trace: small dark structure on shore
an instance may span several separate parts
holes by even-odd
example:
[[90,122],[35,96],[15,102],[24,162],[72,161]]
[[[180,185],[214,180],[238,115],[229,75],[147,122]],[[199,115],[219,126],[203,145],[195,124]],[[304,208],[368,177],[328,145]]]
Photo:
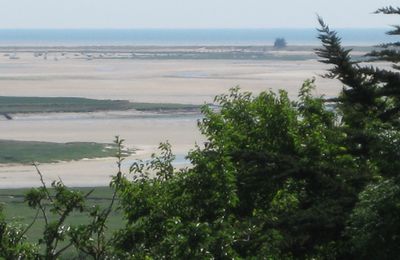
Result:
[[274,44],[274,48],[283,48],[287,47],[287,43],[285,39],[286,38],[276,38]]

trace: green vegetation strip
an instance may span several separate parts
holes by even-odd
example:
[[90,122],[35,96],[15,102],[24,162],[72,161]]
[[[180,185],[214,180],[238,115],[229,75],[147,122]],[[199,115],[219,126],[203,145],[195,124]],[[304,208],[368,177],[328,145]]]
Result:
[[[31,223],[35,216],[36,210],[29,207],[27,203],[24,202],[24,195],[31,189],[0,189],[0,204],[5,208],[5,216],[8,223],[17,223],[26,226]],[[86,202],[88,208],[96,205],[103,209],[107,208],[110,204],[112,197],[112,190],[108,187],[98,187],[96,188],[73,188],[73,190],[80,191],[85,194],[92,190],[94,191],[88,197]],[[117,205],[116,205],[110,215],[107,222],[108,228],[106,232],[109,236],[115,231],[123,227],[124,223],[123,220],[122,213],[117,210]],[[44,219],[40,217],[34,224],[27,234],[29,241],[36,242],[43,236],[44,224]],[[88,219],[87,212],[83,213],[75,211],[67,220],[67,225],[73,225],[88,224]],[[50,212],[48,216],[52,216]]]
[[199,110],[199,105],[164,103],[135,103],[124,100],[101,100],[84,98],[66,97],[22,97],[0,96],[0,113],[4,114],[23,113],[37,113],[60,112],[86,112],[109,111],[123,111],[133,109],[141,111],[157,111],[180,110]]
[[93,158],[114,156],[117,152],[117,148],[115,144],[110,144],[87,142],[56,143],[48,142],[22,141],[4,140],[0,140],[0,163],[15,163],[28,164],[33,162],[46,163],[61,161],[79,160],[85,158]]

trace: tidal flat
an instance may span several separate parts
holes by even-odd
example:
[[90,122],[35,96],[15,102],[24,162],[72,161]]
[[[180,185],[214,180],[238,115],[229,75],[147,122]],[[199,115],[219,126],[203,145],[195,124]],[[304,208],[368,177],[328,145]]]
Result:
[[[239,86],[244,91],[250,91],[256,94],[262,91],[285,89],[290,97],[295,99],[304,80],[315,77],[318,88],[315,94],[332,97],[338,94],[342,86],[338,82],[320,77],[329,67],[318,62],[313,52],[314,47],[295,46],[277,50],[271,47],[253,46],[182,46],[178,47],[148,46],[91,46],[87,47],[0,47],[0,96],[29,100],[35,98],[57,98],[64,101],[72,98],[101,100],[111,106],[124,106],[128,103],[114,103],[121,101],[153,107],[173,107],[182,104],[189,107],[196,108],[206,103],[212,103],[215,96],[228,92],[231,87]],[[169,141],[172,145],[173,152],[182,158],[195,144],[202,145],[206,138],[198,130],[197,123],[201,116],[198,112],[192,113],[183,113],[171,110],[164,113],[152,111],[139,111],[134,109],[125,111],[109,111],[57,113],[21,113],[13,115],[13,121],[0,117],[0,139],[7,140],[65,143],[76,142],[111,143],[116,135],[125,139],[125,145],[137,151],[126,160],[148,159],[152,153],[156,152],[160,142]],[[60,178],[68,185],[77,187],[92,186],[107,186],[115,169],[115,158],[96,158],[76,161],[53,163],[42,163],[40,167],[47,182]],[[10,165],[2,164],[0,168],[1,188],[31,187],[40,185],[34,169],[28,165]],[[366,47],[355,48],[355,55],[362,55],[370,49]],[[51,109],[65,110],[61,102],[56,102]],[[72,104],[66,104],[73,109],[78,109]]]

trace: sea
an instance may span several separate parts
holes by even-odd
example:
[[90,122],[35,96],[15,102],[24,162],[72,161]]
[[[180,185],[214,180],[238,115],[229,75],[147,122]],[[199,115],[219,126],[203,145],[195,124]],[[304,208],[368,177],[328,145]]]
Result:
[[[138,46],[150,45],[157,46],[220,46],[224,45],[228,46],[265,45],[272,45],[276,38],[285,38],[289,46],[292,45],[315,46],[320,44],[317,38],[317,30],[312,28],[304,29],[286,29],[275,29],[0,29],[0,46],[129,46],[133,45]],[[397,40],[392,36],[390,36],[385,33],[389,28],[353,29],[346,28],[336,30],[342,39],[343,45],[352,46],[372,46]]]

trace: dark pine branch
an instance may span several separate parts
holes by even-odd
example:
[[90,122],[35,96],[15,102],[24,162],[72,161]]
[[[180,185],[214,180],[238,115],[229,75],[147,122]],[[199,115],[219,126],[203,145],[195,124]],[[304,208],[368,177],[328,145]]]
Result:
[[318,31],[319,33],[318,38],[321,40],[323,48],[316,49],[316,54],[321,58],[320,62],[333,65],[333,68],[329,69],[329,73],[325,76],[332,78],[337,78],[346,86],[343,90],[343,98],[346,99],[349,104],[361,104],[364,106],[374,105],[374,93],[375,87],[370,76],[360,73],[360,65],[352,60],[350,55],[351,49],[346,49],[342,47],[340,38],[335,31],[333,31],[326,25],[321,17],[317,17],[321,27]]
[[396,63],[400,62],[400,52],[399,50],[389,49],[385,49],[387,50],[377,51],[373,51],[367,54],[366,56],[374,58],[371,60],[376,61],[386,61]]
[[400,42],[393,42],[389,43],[385,43],[377,45],[376,47],[383,48],[389,48],[391,47],[396,48],[400,47]]
[[371,67],[364,67],[359,69],[360,73],[367,75],[371,78],[371,83],[376,84],[380,83],[381,87],[377,89],[376,94],[377,97],[399,95],[400,93],[400,75],[398,72],[392,71],[369,66]]
[[387,32],[386,33],[386,34],[391,35],[400,35],[400,26],[396,25],[392,25],[393,28],[395,28],[391,30]]
[[376,14],[400,14],[400,8],[398,7],[394,8],[396,7],[389,6],[387,7],[385,7],[381,8],[374,12]]

